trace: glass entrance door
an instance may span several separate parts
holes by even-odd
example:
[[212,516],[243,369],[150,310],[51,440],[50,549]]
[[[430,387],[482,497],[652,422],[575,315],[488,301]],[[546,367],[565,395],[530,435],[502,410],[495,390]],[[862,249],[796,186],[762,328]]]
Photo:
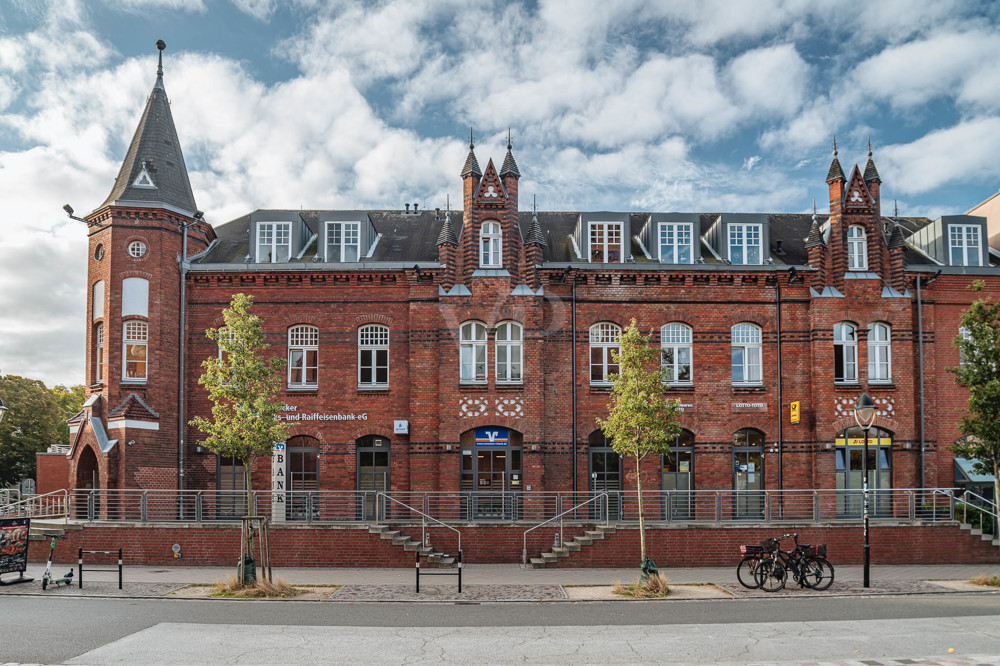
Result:
[[870,516],[888,516],[892,514],[891,451],[892,435],[887,431],[877,428],[870,428],[866,462],[864,458],[864,431],[859,428],[850,428],[836,440],[836,488],[847,492],[838,492],[837,511],[838,517],[861,517],[863,513],[863,492],[864,472],[867,468]]
[[[622,512],[622,498],[623,482],[622,459],[610,446],[602,431],[598,430],[592,433],[588,439],[589,446],[590,490],[592,494],[607,493],[608,497],[607,505],[608,519],[620,520]],[[595,519],[603,519],[605,507],[603,502],[595,502],[590,505],[590,516]]]
[[745,428],[734,433],[733,464],[734,512],[735,518],[745,518],[762,519],[764,515],[764,457],[763,453],[764,435],[760,430]]
[[367,436],[357,441],[357,486],[360,496],[359,518],[363,520],[373,520],[377,518],[377,493],[386,491],[391,488],[390,482],[389,441],[385,437]]
[[520,493],[523,481],[522,464],[522,435],[515,431],[496,427],[484,427],[468,431],[462,435],[462,457],[461,486],[466,503],[465,514],[471,519],[517,520],[520,516]]
[[305,520],[318,518],[318,500],[314,493],[319,487],[319,454],[318,441],[312,437],[298,436],[288,440],[286,450],[288,462],[288,499],[286,513],[286,520]]

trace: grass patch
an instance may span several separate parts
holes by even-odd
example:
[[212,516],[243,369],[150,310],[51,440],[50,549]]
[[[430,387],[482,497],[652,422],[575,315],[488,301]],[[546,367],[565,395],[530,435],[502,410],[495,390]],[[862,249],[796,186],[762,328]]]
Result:
[[210,596],[224,598],[289,598],[297,596],[306,592],[306,590],[292,587],[288,582],[280,578],[270,582],[258,578],[254,586],[241,586],[235,573],[226,579],[217,581],[214,586],[215,590]]
[[670,593],[668,579],[662,574],[656,574],[649,577],[647,584],[644,588],[638,584],[624,585],[620,582],[615,584],[612,590],[614,594],[631,598],[643,599],[646,598],[660,598],[667,597]]
[[978,585],[997,587],[1000,587],[1000,575],[989,576],[981,575],[973,579],[972,582]]

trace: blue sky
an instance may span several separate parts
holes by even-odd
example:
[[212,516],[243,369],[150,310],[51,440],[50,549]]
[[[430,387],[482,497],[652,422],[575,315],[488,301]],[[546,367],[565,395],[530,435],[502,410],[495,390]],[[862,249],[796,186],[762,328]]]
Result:
[[863,162],[870,134],[885,203],[898,199],[901,216],[962,213],[1000,188],[1000,3],[888,0],[879,3],[790,0],[667,2],[580,0],[469,3],[453,0],[350,2],[251,0],[13,0],[0,4],[0,241],[9,260],[0,265],[0,372],[38,377],[50,384],[82,382],[86,249],[84,229],[61,215],[63,202],[89,212],[106,198],[155,76],[157,39],[165,40],[165,82],[198,205],[216,225],[259,207],[401,208],[404,202],[443,207],[446,195],[459,202],[469,126],[475,129],[479,161],[502,160],[507,129],[511,128],[525,202],[537,194],[540,209],[795,212],[826,207],[826,176],[834,132],[845,169]]

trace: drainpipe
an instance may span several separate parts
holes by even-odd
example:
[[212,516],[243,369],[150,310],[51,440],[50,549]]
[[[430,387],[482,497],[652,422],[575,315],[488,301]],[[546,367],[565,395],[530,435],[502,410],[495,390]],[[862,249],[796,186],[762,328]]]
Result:
[[574,278],[572,285],[572,315],[571,320],[572,342],[572,357],[571,370],[573,379],[572,384],[572,423],[571,434],[572,440],[571,445],[572,467],[572,487],[574,495],[573,503],[576,503],[577,483],[577,453],[576,449],[577,443],[577,366],[576,329],[576,282]]
[[781,329],[781,299],[780,280],[776,285],[775,297],[776,315],[777,339],[777,393],[779,409],[778,412],[778,427],[777,442],[778,464],[778,487],[779,491],[783,490],[783,468],[782,461],[783,439],[783,413],[782,382]]
[[[923,275],[917,274],[916,278],[918,329],[918,361],[919,383],[919,421],[920,443],[920,490],[926,489],[925,471],[925,456],[926,452],[925,441],[925,406],[924,355],[922,305],[922,296],[921,289],[923,282]],[[941,274],[940,270],[925,283],[929,285]]]
[[[188,227],[202,220],[204,214],[200,211],[195,211],[194,220],[180,225],[182,234],[182,251],[179,264],[180,280],[179,329],[178,420],[178,491],[184,491],[185,433],[185,387],[186,383],[185,366],[186,328],[186,276],[189,267],[188,258]],[[180,509],[183,513],[183,501]]]

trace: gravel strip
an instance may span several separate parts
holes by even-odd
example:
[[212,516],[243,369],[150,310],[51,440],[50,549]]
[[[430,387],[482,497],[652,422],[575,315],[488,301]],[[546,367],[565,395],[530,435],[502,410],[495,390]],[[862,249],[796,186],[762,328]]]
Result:
[[58,586],[49,586],[43,592],[40,581],[37,579],[32,582],[0,587],[0,594],[23,595],[28,594],[46,596],[81,597],[108,597],[129,598],[158,597],[187,586],[182,583],[150,583],[124,582],[120,591],[116,582],[85,581],[82,589],[75,584],[71,586],[62,585]]
[[462,592],[458,594],[457,585],[426,585],[422,584],[420,594],[415,593],[415,586],[388,585],[384,586],[366,585],[346,585],[329,597],[333,600],[368,601],[418,601],[422,600],[445,601],[506,601],[510,600],[527,601],[563,600],[568,598],[560,585],[463,585]]

